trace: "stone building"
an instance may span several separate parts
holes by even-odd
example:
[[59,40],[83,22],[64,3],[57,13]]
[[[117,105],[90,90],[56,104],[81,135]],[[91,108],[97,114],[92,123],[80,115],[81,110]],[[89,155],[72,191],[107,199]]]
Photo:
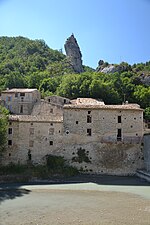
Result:
[[41,97],[40,94],[37,89],[25,89],[21,88],[19,89],[8,89],[4,91],[2,91],[1,95],[1,99],[2,103],[11,113],[16,114],[26,115],[31,114],[32,110],[33,107],[35,103],[40,101]]
[[11,162],[24,164],[31,160],[33,164],[45,163],[46,155],[51,154],[62,156],[72,165],[83,171],[91,173],[97,173],[123,175],[134,174],[137,169],[140,169],[144,167],[142,142],[143,136],[143,111],[138,104],[109,105],[105,105],[104,102],[89,98],[80,98],[72,100],[57,96],[50,96],[43,100],[35,101],[32,111],[29,115],[11,115],[9,120],[8,137],[8,146],[7,150],[3,156],[3,164],[7,164]]

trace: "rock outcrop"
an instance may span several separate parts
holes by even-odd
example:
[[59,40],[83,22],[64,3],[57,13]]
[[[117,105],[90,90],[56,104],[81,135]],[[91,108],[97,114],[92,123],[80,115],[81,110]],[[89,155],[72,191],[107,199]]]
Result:
[[107,62],[102,61],[104,60],[99,60],[98,65],[97,69],[96,67],[96,72],[101,72],[107,74],[112,73],[119,72],[119,73],[131,70],[131,66],[126,63],[123,62],[119,64],[110,64]]
[[64,45],[66,53],[67,56],[69,61],[73,68],[76,73],[80,73],[83,72],[82,59],[82,55],[78,44],[76,39],[73,34],[66,40],[66,41],[65,45]]

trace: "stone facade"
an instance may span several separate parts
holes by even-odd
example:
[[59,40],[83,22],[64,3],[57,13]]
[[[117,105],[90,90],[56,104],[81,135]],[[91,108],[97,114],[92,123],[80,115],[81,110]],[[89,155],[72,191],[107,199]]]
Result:
[[72,165],[85,172],[92,173],[97,173],[121,175],[134,174],[137,169],[141,169],[144,165],[143,156],[143,149],[141,144],[143,137],[143,111],[137,104],[111,105],[105,105],[104,102],[98,101],[94,99],[84,98],[79,98],[72,101],[68,99],[56,96],[52,96],[43,100],[36,102],[30,115],[11,115],[10,118],[8,132],[8,147],[3,157],[3,164],[7,164],[11,162],[24,164],[30,161],[35,164],[40,164],[45,163],[46,155],[51,154],[63,156]]

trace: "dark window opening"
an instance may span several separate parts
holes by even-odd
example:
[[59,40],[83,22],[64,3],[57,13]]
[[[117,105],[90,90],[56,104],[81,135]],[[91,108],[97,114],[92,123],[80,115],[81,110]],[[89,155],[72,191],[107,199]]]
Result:
[[11,153],[9,153],[9,158],[11,155]]
[[8,134],[12,134],[12,128],[9,128],[8,130]]
[[53,109],[50,109],[50,113],[53,113]]
[[87,118],[87,123],[91,123],[92,121],[92,117],[88,115]]
[[64,105],[66,103],[66,99],[64,99]]
[[136,120],[136,118],[133,119]]
[[18,93],[15,93],[15,97],[18,97]]
[[117,141],[121,141],[122,139],[122,130],[120,129],[118,129],[117,134]]
[[24,97],[21,97],[21,101],[23,102],[24,101]]
[[32,121],[31,124],[32,125],[33,125]]
[[148,125],[148,129],[150,129],[150,122]]
[[53,126],[53,123],[49,124],[52,126]]
[[28,154],[28,160],[31,161],[32,159],[31,151],[29,149]]
[[48,102],[50,102],[50,99],[48,99]]
[[91,136],[92,132],[91,133],[91,129],[87,129],[87,135],[90,136]]
[[88,114],[91,114],[91,111],[88,111]]
[[76,121],[76,124],[78,124],[78,121]]
[[9,122],[9,125],[12,125],[12,122]]
[[20,113],[23,113],[23,105],[21,105],[20,108]]
[[121,116],[118,116],[118,123],[121,123]]
[[53,141],[50,141],[50,145],[53,145]]
[[20,93],[20,96],[23,97],[25,96],[25,93]]
[[12,140],[8,140],[8,145],[11,146],[12,144]]

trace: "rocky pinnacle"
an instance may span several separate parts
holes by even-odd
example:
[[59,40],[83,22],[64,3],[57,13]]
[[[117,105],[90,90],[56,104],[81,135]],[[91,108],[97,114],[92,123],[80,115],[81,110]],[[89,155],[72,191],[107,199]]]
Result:
[[73,34],[66,40],[66,41],[65,45],[64,45],[66,53],[67,56],[73,68],[76,73],[80,73],[83,72],[82,59],[82,55],[78,44],[76,39]]

